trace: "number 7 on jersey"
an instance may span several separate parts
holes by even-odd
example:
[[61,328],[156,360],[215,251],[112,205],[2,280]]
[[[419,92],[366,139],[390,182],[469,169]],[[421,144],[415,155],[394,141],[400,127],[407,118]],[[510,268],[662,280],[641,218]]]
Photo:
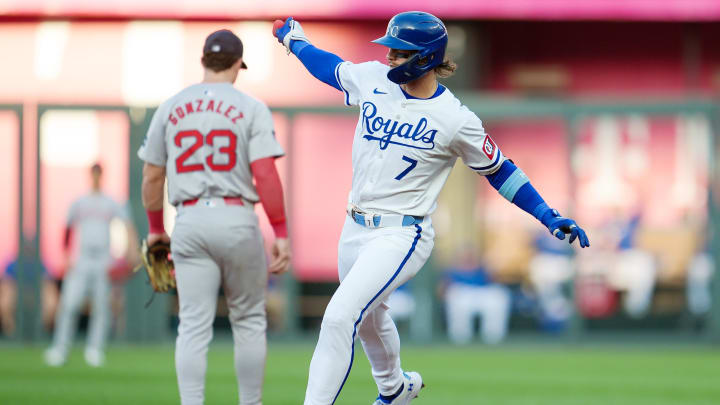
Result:
[[403,171],[395,177],[395,180],[400,180],[406,176],[409,172],[415,168],[418,162],[417,160],[408,157],[403,155],[401,159],[411,164]]

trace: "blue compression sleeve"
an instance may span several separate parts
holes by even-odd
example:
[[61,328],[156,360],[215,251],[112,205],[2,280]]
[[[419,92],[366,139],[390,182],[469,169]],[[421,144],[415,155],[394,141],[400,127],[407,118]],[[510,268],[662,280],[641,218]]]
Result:
[[302,41],[291,41],[291,50],[298,58],[312,75],[316,78],[342,92],[338,79],[335,75],[336,66],[344,61],[338,56],[323,50],[317,48],[309,43]]
[[545,212],[549,208],[543,199],[530,183],[528,177],[515,165],[510,160],[506,160],[496,172],[486,176],[491,185],[505,198],[520,208],[537,218],[540,219]]

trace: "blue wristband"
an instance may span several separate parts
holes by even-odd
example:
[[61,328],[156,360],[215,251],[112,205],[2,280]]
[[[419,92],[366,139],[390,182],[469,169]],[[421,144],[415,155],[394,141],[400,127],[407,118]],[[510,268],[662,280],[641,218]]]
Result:
[[504,197],[520,208],[532,215],[539,220],[551,209],[545,202],[529,181],[526,175],[510,160],[505,160],[496,172],[486,176],[491,185]]

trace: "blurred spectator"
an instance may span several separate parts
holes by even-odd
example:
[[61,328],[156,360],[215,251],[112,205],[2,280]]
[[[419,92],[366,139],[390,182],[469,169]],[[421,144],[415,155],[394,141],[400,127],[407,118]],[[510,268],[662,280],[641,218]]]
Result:
[[511,294],[505,286],[493,282],[492,277],[487,268],[477,260],[471,248],[465,248],[460,255],[457,266],[447,269],[445,273],[447,287],[444,292],[448,334],[451,341],[456,344],[466,344],[471,342],[474,332],[474,321],[477,316],[480,320],[480,336],[483,343],[494,344],[500,343],[505,337],[507,333],[511,304]]
[[[90,295],[92,305],[85,356],[85,360],[90,366],[98,367],[104,364],[104,349],[111,318],[111,287],[109,274],[112,263],[110,248],[110,222],[114,217],[124,220],[128,238],[128,262],[136,261],[132,255],[136,253],[136,233],[125,211],[121,206],[101,191],[102,167],[96,163],[90,170],[92,189],[89,194],[80,198],[73,203],[69,211],[64,241],[65,261],[67,270],[62,288],[59,309],[57,315],[52,346],[45,353],[45,360],[48,365],[57,367],[65,363],[75,332],[79,312],[85,300],[86,296]],[[78,250],[74,264],[70,268],[70,240],[73,233],[78,235]]]
[[17,259],[8,264],[0,278],[0,326],[4,335],[9,337],[14,335],[16,326],[15,314],[16,312],[17,290],[16,272],[17,270]]
[[558,240],[546,231],[538,232],[534,242],[535,254],[529,263],[529,278],[537,297],[540,313],[540,319],[543,329],[550,331],[556,331],[564,328],[572,313],[572,303],[564,290],[572,277],[574,263],[571,246],[565,241]]
[[50,274],[42,261],[36,257],[33,240],[25,240],[22,244],[23,266],[23,270],[19,270],[19,256],[12,260],[6,267],[0,278],[0,322],[3,334],[7,336],[13,336],[16,330],[16,316],[18,292],[18,272],[23,271],[25,285],[32,285],[35,271],[43,274],[41,289],[42,321],[44,328],[49,331],[52,327],[58,300],[58,281]]
[[593,248],[580,250],[575,258],[577,270],[574,288],[575,303],[578,311],[582,317],[590,319],[595,318],[606,318],[612,316],[618,307],[619,295],[609,283],[608,278],[614,264],[618,238],[605,228],[597,229],[593,234]]
[[389,308],[388,312],[395,322],[399,321],[408,320],[414,314],[416,306],[415,300],[408,281],[396,289],[388,298],[386,303]]
[[715,261],[711,251],[710,240],[707,240],[702,247],[691,259],[687,269],[686,292],[688,309],[691,314],[696,317],[700,317],[704,316],[710,311],[712,303],[711,286],[712,277],[715,271]]
[[630,317],[637,318],[645,317],[650,309],[656,278],[656,264],[655,259],[651,253],[638,247],[636,241],[642,215],[639,209],[625,222],[615,224],[619,238],[615,263],[609,275],[609,282],[616,289],[625,292],[623,299],[623,308]]
[[283,280],[281,276],[270,274],[268,278],[268,289],[266,297],[266,308],[268,324],[268,330],[274,332],[282,331],[286,322],[287,310],[287,295],[282,283]]

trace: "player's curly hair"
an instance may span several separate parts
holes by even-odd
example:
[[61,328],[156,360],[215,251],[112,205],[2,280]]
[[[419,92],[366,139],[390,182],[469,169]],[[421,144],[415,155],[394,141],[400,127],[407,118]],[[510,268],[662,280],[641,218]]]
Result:
[[443,59],[443,63],[434,68],[434,70],[438,77],[442,78],[446,78],[452,76],[457,68],[457,64],[453,61],[451,57],[447,56]]
[[235,55],[231,54],[223,53],[207,53],[202,56],[201,62],[204,67],[211,70],[215,72],[220,72],[226,70],[230,68],[238,61],[239,57]]

